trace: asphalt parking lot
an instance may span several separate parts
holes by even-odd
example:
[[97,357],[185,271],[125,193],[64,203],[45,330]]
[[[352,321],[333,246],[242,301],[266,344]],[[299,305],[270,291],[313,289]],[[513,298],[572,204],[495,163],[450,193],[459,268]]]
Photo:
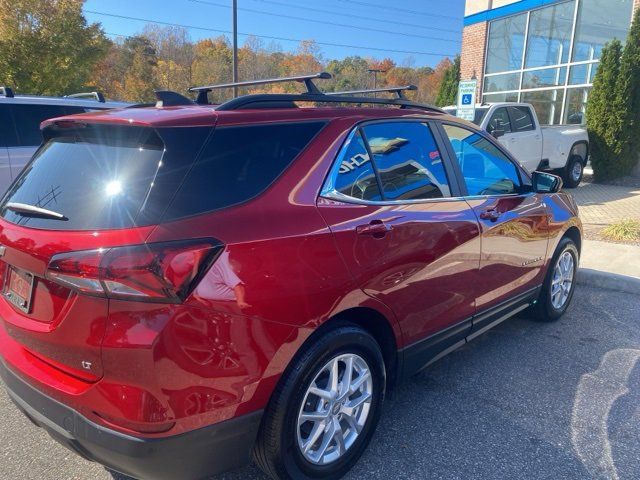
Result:
[[[432,366],[401,387],[387,404],[381,423],[369,449],[347,478],[456,479],[586,479],[638,479],[640,469],[640,297],[579,286],[570,310],[560,322],[541,325],[522,317],[510,320]],[[86,462],[55,443],[19,414],[2,390],[0,397],[0,479],[111,479],[110,475],[100,466]],[[265,479],[255,467],[249,467],[221,476],[218,480]]]

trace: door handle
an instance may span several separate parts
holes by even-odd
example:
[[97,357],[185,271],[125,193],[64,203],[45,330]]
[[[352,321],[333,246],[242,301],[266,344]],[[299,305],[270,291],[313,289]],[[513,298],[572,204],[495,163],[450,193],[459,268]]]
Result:
[[392,228],[392,226],[386,224],[380,220],[373,220],[368,224],[364,225],[360,225],[356,227],[356,233],[359,235],[370,235],[376,238],[383,238]]
[[499,212],[495,209],[488,209],[480,213],[480,218],[484,220],[489,220],[493,222],[497,221],[502,213]]

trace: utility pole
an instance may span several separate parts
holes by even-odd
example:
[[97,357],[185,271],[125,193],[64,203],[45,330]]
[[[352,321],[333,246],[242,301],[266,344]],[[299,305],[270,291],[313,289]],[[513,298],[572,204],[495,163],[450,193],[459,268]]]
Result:
[[[232,12],[233,34],[233,82],[237,84],[238,80],[238,44],[237,21],[237,0],[232,0]],[[233,87],[234,98],[238,96],[238,86]]]
[[[367,70],[369,73],[373,73],[374,81],[374,89],[378,88],[377,87],[377,74],[380,73],[384,73],[387,71],[385,70],[384,70],[372,68]],[[378,94],[374,93],[374,97],[377,97],[377,95]]]

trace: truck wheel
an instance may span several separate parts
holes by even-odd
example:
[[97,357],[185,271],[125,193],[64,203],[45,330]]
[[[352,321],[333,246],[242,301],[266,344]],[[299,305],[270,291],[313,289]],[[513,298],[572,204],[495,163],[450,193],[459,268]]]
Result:
[[562,175],[563,179],[564,186],[568,188],[574,188],[578,186],[582,180],[584,167],[583,159],[578,155],[572,155],[569,159]]

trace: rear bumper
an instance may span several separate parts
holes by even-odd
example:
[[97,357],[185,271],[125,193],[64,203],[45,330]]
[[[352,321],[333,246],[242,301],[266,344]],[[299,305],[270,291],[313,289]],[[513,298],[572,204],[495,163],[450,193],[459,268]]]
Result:
[[4,381],[10,398],[31,421],[48,432],[55,440],[89,460],[98,462],[116,471],[141,479],[199,479],[234,468],[247,463],[259,429],[262,410],[186,433],[162,438],[141,438],[128,435],[101,426],[89,420],[74,410],[42,393],[25,382],[9,369],[0,356],[0,376]]

